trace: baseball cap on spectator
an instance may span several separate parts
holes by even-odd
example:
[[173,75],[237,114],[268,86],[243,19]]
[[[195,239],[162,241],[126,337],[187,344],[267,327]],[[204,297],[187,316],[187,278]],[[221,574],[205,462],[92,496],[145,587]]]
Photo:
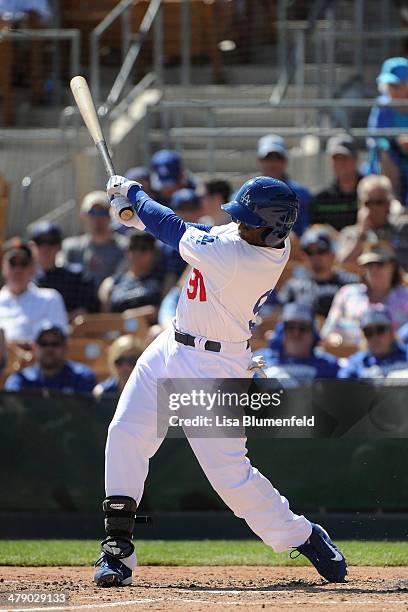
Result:
[[357,262],[358,265],[363,266],[372,263],[384,263],[393,262],[397,260],[395,252],[392,247],[388,247],[384,245],[373,244],[358,257]]
[[361,328],[364,329],[372,325],[385,325],[391,327],[392,325],[392,318],[389,310],[384,304],[378,303],[370,306],[363,315],[361,321]]
[[357,149],[355,141],[353,137],[346,134],[336,135],[330,138],[327,143],[326,148],[326,153],[331,156],[338,155],[353,156],[357,156]]
[[184,188],[179,190],[178,190],[172,195],[169,203],[171,208],[175,211],[179,210],[194,209],[198,209],[200,206],[200,200],[198,194],[192,189]]
[[288,154],[285,142],[283,138],[278,135],[271,134],[263,137],[259,139],[257,149],[257,154],[258,158],[263,159],[267,157],[271,153],[276,153],[286,158]]
[[322,228],[316,229],[312,227],[304,232],[301,238],[300,244],[302,249],[304,250],[308,249],[311,245],[317,245],[324,249],[328,251],[333,251],[334,249],[333,241],[329,232]]
[[67,336],[65,332],[62,328],[55,324],[50,321],[42,321],[38,327],[35,336],[35,342],[38,343],[44,333],[48,332],[52,332],[60,337],[61,341],[65,341]]
[[379,75],[377,78],[377,84],[398,84],[405,81],[408,81],[408,59],[403,57],[393,57],[385,60],[383,64]]
[[152,171],[151,180],[153,188],[159,190],[164,187],[171,187],[177,184],[181,178],[182,170],[182,160],[180,156],[176,151],[163,149],[157,152],[152,156],[151,163]]
[[83,198],[81,206],[81,213],[89,215],[99,216],[100,215],[109,215],[110,203],[107,194],[103,191],[94,191],[89,193]]
[[144,166],[136,166],[138,167],[134,167],[130,168],[126,171],[124,176],[129,180],[137,181],[144,180],[149,180],[150,178],[150,174],[149,169]]
[[284,323],[291,321],[301,321],[313,324],[314,320],[313,314],[311,309],[307,306],[302,304],[293,303],[286,304],[283,310],[281,319]]
[[30,232],[30,239],[38,245],[43,243],[50,244],[60,244],[62,241],[62,233],[61,229],[59,225],[55,223],[47,221],[43,221],[38,223],[33,226]]
[[30,247],[27,243],[22,241],[20,237],[14,237],[6,242],[3,247],[3,259],[10,261],[14,257],[18,257],[22,260],[28,263],[32,261],[33,257],[32,252]]

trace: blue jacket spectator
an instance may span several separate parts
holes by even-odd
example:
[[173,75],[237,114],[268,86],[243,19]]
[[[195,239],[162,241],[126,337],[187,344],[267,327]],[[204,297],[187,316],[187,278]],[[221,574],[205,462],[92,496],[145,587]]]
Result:
[[393,331],[391,314],[383,304],[374,304],[366,311],[361,320],[361,327],[367,343],[367,350],[357,352],[349,358],[346,366],[340,369],[338,378],[368,379],[377,378],[385,378],[389,376],[398,376],[399,371],[408,371],[408,348],[397,344]]
[[268,348],[255,353],[263,356],[267,364],[265,372],[268,378],[276,378],[285,387],[296,386],[302,381],[326,378],[336,378],[339,368],[336,358],[316,346],[320,339],[317,327],[311,309],[304,305],[298,305],[294,303],[286,305],[283,310],[281,322],[277,324]]
[[82,363],[66,360],[66,334],[60,327],[46,321],[39,330],[34,343],[34,355],[36,363],[10,375],[5,382],[5,391],[40,390],[44,389],[58,391],[62,393],[91,393],[97,381],[92,370]]
[[294,227],[294,232],[300,237],[304,231],[310,224],[310,214],[309,207],[312,197],[312,195],[308,188],[287,177],[288,154],[285,142],[283,138],[277,135],[270,134],[263,137],[258,141],[257,154],[258,165],[263,175],[281,180],[288,184],[298,196],[300,205],[298,217]]
[[[378,99],[379,105],[372,108],[367,125],[372,128],[408,128],[408,107],[389,106],[389,102],[408,101],[408,60],[402,56],[386,59],[377,78],[377,83],[382,94]],[[406,135],[394,137],[381,137],[368,139],[368,145],[370,152],[370,172],[377,174],[384,174],[388,176],[393,184],[394,191],[403,204],[407,205],[408,189],[408,139]]]

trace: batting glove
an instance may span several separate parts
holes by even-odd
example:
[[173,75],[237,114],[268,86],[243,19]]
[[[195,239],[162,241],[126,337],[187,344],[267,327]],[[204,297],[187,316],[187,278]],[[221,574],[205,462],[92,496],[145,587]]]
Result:
[[[111,200],[110,207],[110,213],[112,220],[116,221],[128,227],[132,227],[140,230],[144,230],[145,226],[137,215],[136,211],[127,198],[121,195],[118,195]],[[131,207],[134,213],[132,218],[128,220],[124,220],[120,217],[120,213],[123,209]]]
[[109,197],[120,195],[126,198],[128,197],[128,192],[133,186],[138,186],[141,190],[142,186],[139,182],[129,180],[125,177],[119,175],[115,175],[110,177],[107,184],[107,193]]

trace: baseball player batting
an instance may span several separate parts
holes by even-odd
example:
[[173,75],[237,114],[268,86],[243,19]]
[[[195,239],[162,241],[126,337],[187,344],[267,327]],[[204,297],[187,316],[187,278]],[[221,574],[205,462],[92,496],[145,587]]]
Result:
[[[243,184],[232,201],[221,207],[230,214],[233,222],[217,227],[185,222],[170,209],[152,200],[137,183],[120,176],[112,176],[107,183],[114,218],[127,226],[146,230],[174,248],[193,269],[182,291],[177,310],[174,327],[161,333],[139,359],[123,391],[108,432],[105,475],[106,497],[103,503],[106,537],[103,541],[101,555],[96,564],[95,583],[102,587],[130,585],[137,560],[132,538],[136,511],[142,497],[150,459],[164,440],[157,435],[156,401],[157,378],[249,378],[253,375],[249,342],[251,323],[277,282],[288,260],[290,252],[289,234],[297,218],[298,200],[293,190],[281,181],[266,177],[254,178]],[[237,516],[244,519],[253,531],[276,552],[290,550],[305,555],[324,578],[331,582],[342,582],[348,572],[345,558],[322,527],[291,511],[288,502],[247,459],[246,438],[190,438],[189,443],[208,479],[218,494]],[[120,220],[120,211],[132,205],[135,215],[128,221]]]

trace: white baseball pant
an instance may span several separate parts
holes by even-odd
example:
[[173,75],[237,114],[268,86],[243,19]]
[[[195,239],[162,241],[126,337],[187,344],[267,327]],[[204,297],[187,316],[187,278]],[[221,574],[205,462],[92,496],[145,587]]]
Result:
[[[142,496],[150,458],[155,454],[163,440],[157,436],[156,379],[161,378],[246,378],[253,375],[247,370],[251,354],[249,349],[231,352],[217,353],[183,345],[174,340],[174,330],[170,328],[160,334],[139,359],[122,393],[114,416],[109,428],[106,449],[105,483],[107,496],[120,495],[133,497],[139,505]],[[303,516],[296,515],[290,510],[288,502],[257,469],[253,467],[247,457],[246,438],[189,438],[189,443],[208,479],[215,490],[237,517],[243,518],[254,532],[278,553],[304,543],[308,538],[312,529],[310,522]],[[136,564],[136,556],[125,563],[132,569]]]

